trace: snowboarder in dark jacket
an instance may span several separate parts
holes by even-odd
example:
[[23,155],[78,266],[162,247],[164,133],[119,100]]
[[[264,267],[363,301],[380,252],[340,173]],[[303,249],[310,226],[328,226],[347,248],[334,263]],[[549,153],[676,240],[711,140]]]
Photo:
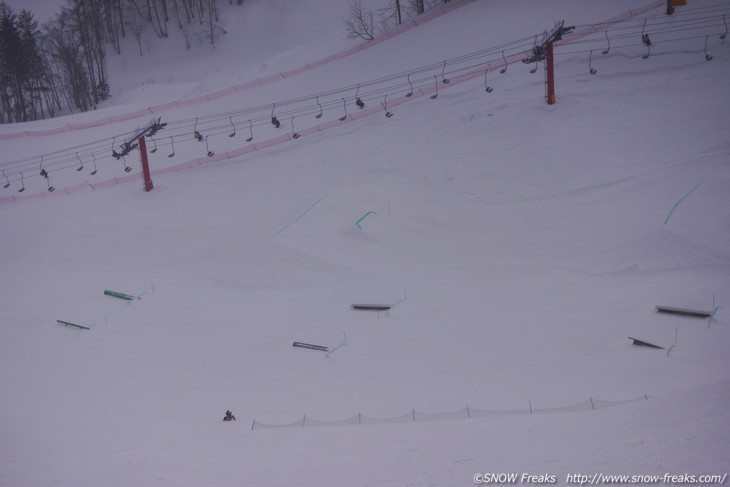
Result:
[[227,410],[224,417],[223,421],[232,421],[236,420],[235,416],[233,414],[230,410]]

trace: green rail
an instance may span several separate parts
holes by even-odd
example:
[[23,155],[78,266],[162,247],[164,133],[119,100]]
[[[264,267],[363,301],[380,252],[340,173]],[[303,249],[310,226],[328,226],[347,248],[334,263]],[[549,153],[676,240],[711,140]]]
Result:
[[125,300],[129,301],[141,299],[139,297],[130,295],[123,293],[114,291],[106,290],[105,289],[104,294],[105,295]]

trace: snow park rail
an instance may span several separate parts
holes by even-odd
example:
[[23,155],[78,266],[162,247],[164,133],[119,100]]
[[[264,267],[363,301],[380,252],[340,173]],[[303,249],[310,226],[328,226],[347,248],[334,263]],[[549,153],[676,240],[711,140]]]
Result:
[[[369,102],[366,108],[348,112],[345,106],[345,116],[311,126],[295,132],[293,128],[294,118],[309,114],[319,119],[324,107],[319,99],[322,94],[316,94],[289,102],[300,104],[297,108],[282,113],[292,115],[292,132],[287,133],[230,150],[217,153],[208,150],[207,156],[197,158],[151,171],[153,177],[235,158],[309,135],[325,131],[343,124],[380,113],[392,115],[391,109],[409,101],[427,96],[434,98],[438,95],[439,85],[444,89],[481,77],[486,81],[487,73],[503,69],[506,65],[523,61],[531,51],[533,43],[531,36],[528,45],[507,56],[496,47],[424,67],[420,73],[438,67],[443,79],[441,86],[437,76],[432,74],[418,79],[411,78],[412,73],[402,73],[370,82],[375,88],[362,94]],[[137,172],[94,183],[85,180],[80,183],[62,188],[52,188],[48,180],[48,189],[34,193],[24,192],[23,171],[27,171],[25,177],[37,177],[38,158],[29,158],[16,162],[12,169],[7,164],[3,174],[7,187],[11,184],[10,173],[13,185],[19,182],[22,188],[9,196],[0,196],[0,203],[35,198],[42,198],[59,194],[71,194],[88,189],[94,190],[129,182],[142,180],[142,174]],[[638,16],[664,5],[660,0],[639,9],[629,11],[604,22],[583,27],[563,39],[559,44],[580,43],[582,39],[608,27]],[[207,127],[211,136],[230,133],[232,124],[234,133],[236,128],[228,113],[206,117],[219,125]],[[174,131],[169,137],[173,152],[167,157],[172,157],[175,151],[174,138],[189,138],[193,121],[168,122],[168,128]],[[268,113],[264,116],[247,120],[245,125],[253,137],[253,119],[259,124],[270,124],[268,112],[273,112],[272,105],[254,108]],[[70,152],[54,171],[64,170],[79,165],[81,160],[78,151],[73,158]],[[333,102],[342,106],[345,101],[339,92],[355,91],[355,87],[350,86],[337,91],[338,95],[327,106],[331,109]],[[100,153],[108,154],[108,140],[97,143]],[[484,56],[492,54],[493,58],[474,63],[474,56]],[[96,172],[96,155],[92,153],[83,157],[94,156],[94,175]],[[46,167],[41,155],[42,177]],[[385,88],[377,85],[387,81],[391,84]],[[367,87],[369,83],[360,83],[356,88]],[[448,72],[444,70],[449,64],[455,67]],[[220,125],[221,119],[225,119],[225,125]],[[125,162],[125,171],[131,169]],[[387,97],[397,93],[392,99]],[[305,101],[310,104],[302,106]],[[448,73],[448,84],[445,80]],[[195,126],[199,123],[196,117]],[[347,97],[352,98],[352,92]],[[252,137],[245,140],[250,142]]]

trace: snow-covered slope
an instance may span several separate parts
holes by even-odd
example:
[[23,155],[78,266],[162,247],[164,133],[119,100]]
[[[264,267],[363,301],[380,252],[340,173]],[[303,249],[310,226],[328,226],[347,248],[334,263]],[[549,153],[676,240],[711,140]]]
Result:
[[[727,40],[710,40],[713,59],[706,62],[701,41],[658,43],[648,60],[640,43],[592,57],[599,74],[590,75],[584,46],[564,46],[557,60],[558,104],[545,105],[543,76],[516,62],[505,74],[490,73],[491,94],[485,92],[484,78],[444,85],[435,101],[424,96],[393,107],[390,119],[379,113],[234,158],[154,176],[155,190],[145,193],[140,180],[101,189],[0,203],[2,289],[0,295],[0,484],[15,487],[125,485],[472,486],[477,473],[544,473],[565,484],[569,474],[726,474],[729,465],[725,445],[730,428],[727,308],[730,301],[730,187],[727,79],[730,69]],[[629,1],[593,2],[473,1],[376,45],[302,73],[232,95],[168,110],[162,119],[172,122],[304,96],[385,76],[540,33],[558,19],[581,25],[612,19],[638,6]],[[244,3],[246,19],[277,18],[279,37],[235,56],[239,46],[227,39],[214,53],[190,53],[187,62],[155,67],[154,57],[117,61],[129,71],[108,106],[66,118],[0,128],[0,135],[83,123],[207,93],[313,62],[348,48],[336,2],[250,1]],[[148,121],[145,117],[50,135],[3,139],[4,157],[17,160],[114,136]],[[271,429],[250,426],[340,420],[357,416],[406,420],[380,424]],[[152,157],[153,168],[201,157],[199,142],[182,142],[168,161],[166,148]],[[716,311],[712,320],[658,314],[655,304]],[[90,178],[88,168],[52,174],[58,188]],[[245,145],[240,136],[215,138],[217,153]],[[352,311],[354,303],[390,304],[386,313]],[[292,347],[294,340],[337,348],[332,354]],[[142,296],[131,303],[104,295],[104,289]],[[696,1],[665,22],[678,22],[692,8],[718,3]],[[633,346],[629,336],[662,345],[664,350]],[[463,409],[512,413],[463,418]],[[259,127],[256,140],[277,137],[274,127]],[[444,421],[406,421],[426,414],[442,412]],[[56,319],[92,327],[87,331],[60,326]],[[220,422],[227,408],[237,415],[236,423]],[[266,23],[249,20],[256,39]],[[663,21],[662,7],[644,14]],[[284,27],[307,25],[320,18],[318,29]],[[14,184],[0,195],[18,194]]]

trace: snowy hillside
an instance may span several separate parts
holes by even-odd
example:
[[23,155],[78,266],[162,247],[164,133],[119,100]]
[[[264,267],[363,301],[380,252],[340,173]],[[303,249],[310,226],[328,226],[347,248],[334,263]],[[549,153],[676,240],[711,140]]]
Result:
[[[173,47],[150,46],[146,56],[111,60],[113,99],[93,112],[0,128],[8,188],[0,187],[0,310],[0,486],[18,486],[465,486],[478,484],[486,473],[530,473],[567,485],[570,474],[641,475],[689,475],[727,475],[730,426],[730,198],[730,94],[730,53],[722,22],[730,7],[716,0],[692,0],[669,18],[661,2],[458,1],[368,45],[345,40],[341,1],[249,0],[227,20],[247,24],[216,49],[179,52]],[[546,105],[543,67],[533,74],[519,56],[560,19],[580,34],[556,46],[556,105]],[[136,150],[123,160],[111,159],[111,149],[154,117],[168,124],[149,144],[154,190],[144,192]],[[709,311],[711,319],[658,313],[656,305]],[[387,311],[353,311],[352,304],[389,305]],[[648,56],[640,34],[648,27],[654,41]],[[358,84],[366,95],[363,111],[353,105]],[[326,352],[291,346],[295,341],[328,347]],[[628,336],[659,345],[664,349],[635,346]],[[106,290],[140,297],[129,301],[109,296]],[[280,129],[268,123],[272,112],[280,115]],[[266,30],[278,33],[273,43],[261,39]],[[46,180],[36,171],[53,161]],[[227,409],[238,421],[221,422]],[[194,129],[209,137],[198,143]],[[415,80],[414,96],[404,95]]]

